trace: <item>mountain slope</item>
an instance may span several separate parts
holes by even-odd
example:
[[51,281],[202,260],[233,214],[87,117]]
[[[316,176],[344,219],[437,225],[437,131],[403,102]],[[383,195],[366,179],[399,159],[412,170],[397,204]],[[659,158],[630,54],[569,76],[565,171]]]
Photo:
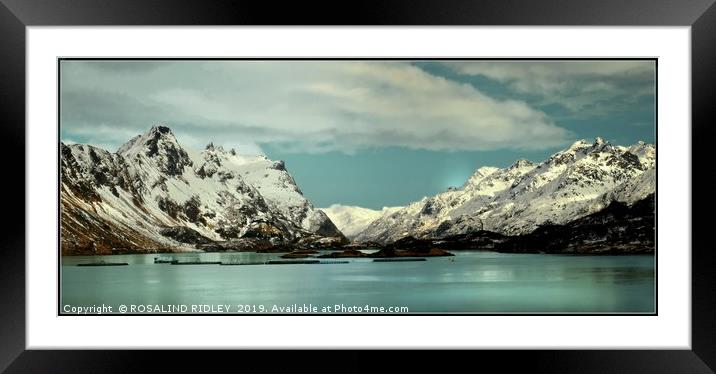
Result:
[[506,169],[490,168],[479,168],[461,188],[447,191],[411,204],[398,211],[380,218],[370,224],[354,240],[389,243],[408,236],[419,238],[438,238],[459,235],[477,231],[488,231],[511,236],[526,234],[545,224],[563,225],[606,208],[613,201],[632,203],[644,198],[655,191],[655,150],[653,146],[642,142],[630,147],[618,147],[598,138],[592,143],[581,140],[564,150],[556,153],[542,163],[536,164],[521,159]]
[[[300,241],[304,242],[332,238],[339,242],[345,239],[329,218],[306,199],[281,161],[272,161],[263,156],[245,156],[210,145],[200,152],[186,151],[167,126],[154,126],[146,133],[132,139],[113,153],[92,146],[75,144],[71,145],[60,144],[61,170],[62,253],[105,253],[113,251],[176,250],[207,242],[229,243],[237,249],[261,241],[264,246]],[[183,227],[187,230],[166,230],[173,227]]]
[[501,252],[518,253],[598,254],[634,254],[655,253],[655,194],[651,194],[631,205],[613,200],[605,209],[574,220],[564,225],[546,224],[527,234],[513,236],[509,236],[489,231],[477,231],[436,239],[417,239],[410,237],[403,238],[391,244],[400,248],[439,248],[447,250],[472,249],[478,248]]
[[403,208],[401,207],[385,207],[381,210],[376,210],[355,206],[350,206],[334,204],[329,207],[321,209],[347,238],[353,238],[365,229],[368,225],[382,216],[391,214]]

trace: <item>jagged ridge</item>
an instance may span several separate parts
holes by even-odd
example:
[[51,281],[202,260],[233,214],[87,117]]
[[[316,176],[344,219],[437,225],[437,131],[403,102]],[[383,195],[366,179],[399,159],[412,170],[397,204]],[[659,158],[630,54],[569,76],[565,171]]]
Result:
[[563,225],[606,208],[615,200],[630,205],[655,192],[655,150],[653,145],[640,142],[630,147],[615,146],[600,138],[591,143],[581,140],[537,165],[525,160],[519,160],[509,167],[504,169],[485,167],[478,169],[461,188],[451,189],[435,196],[425,198],[389,215],[382,216],[367,226],[365,230],[356,236],[355,241],[372,241],[382,243],[390,243],[405,237],[428,238],[444,238],[479,231],[487,231],[512,236],[527,234],[546,224]]
[[[63,253],[102,253],[130,251],[160,251],[187,248],[187,244],[206,244],[205,240],[239,245],[245,239],[254,245],[257,239],[276,245],[294,241],[305,243],[333,238],[339,243],[346,240],[327,216],[304,197],[282,161],[272,161],[263,156],[239,155],[234,149],[227,151],[210,143],[202,152],[187,151],[181,145],[167,126],[153,126],[148,132],[133,138],[113,153],[92,146],[76,144],[70,145],[60,144],[61,172],[61,241]],[[192,238],[196,238],[195,243],[185,243]]]

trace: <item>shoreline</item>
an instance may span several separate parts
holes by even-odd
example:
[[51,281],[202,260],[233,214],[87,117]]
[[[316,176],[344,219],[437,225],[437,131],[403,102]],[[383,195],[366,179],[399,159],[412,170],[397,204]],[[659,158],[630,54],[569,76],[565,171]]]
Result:
[[[607,253],[603,252],[597,253],[565,253],[543,252],[538,251],[530,252],[518,252],[502,251],[491,249],[469,248],[463,248],[459,249],[449,250],[454,253],[475,251],[505,254],[537,254],[563,256],[643,256],[648,255],[655,256],[657,252],[640,252],[618,253]],[[60,257],[78,257],[111,256],[134,255],[152,255],[150,254],[161,255],[190,254],[209,254],[240,253],[273,254],[278,255],[282,253],[291,253],[289,252],[274,253],[272,252],[245,251],[201,251],[189,252],[136,252],[105,254],[61,254]],[[329,253],[339,251],[339,249],[322,249],[318,251]]]

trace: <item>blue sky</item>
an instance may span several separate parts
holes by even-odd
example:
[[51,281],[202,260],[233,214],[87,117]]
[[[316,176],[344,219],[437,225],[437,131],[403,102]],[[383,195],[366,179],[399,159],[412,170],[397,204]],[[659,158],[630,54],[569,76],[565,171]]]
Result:
[[462,184],[479,166],[508,166],[521,157],[538,162],[579,139],[591,139],[600,136],[616,144],[629,145],[639,140],[655,142],[654,63],[650,61],[601,60],[586,61],[275,61],[62,61],[61,65],[61,141],[88,143],[113,151],[130,138],[147,130],[154,123],[166,123],[184,146],[199,149],[209,142],[235,148],[242,153],[263,153],[272,159],[283,159],[305,195],[320,207],[339,204],[377,208],[402,205]]

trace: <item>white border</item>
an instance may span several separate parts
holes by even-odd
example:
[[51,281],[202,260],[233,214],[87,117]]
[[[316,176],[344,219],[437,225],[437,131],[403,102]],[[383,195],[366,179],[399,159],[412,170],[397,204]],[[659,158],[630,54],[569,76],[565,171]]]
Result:
[[[560,27],[326,28],[140,27],[29,27],[27,35],[27,126],[26,169],[27,185],[27,348],[215,348],[238,347],[456,347],[499,348],[645,348],[690,349],[690,249],[690,27],[579,27]],[[658,219],[658,316],[411,316],[407,317],[351,316],[304,317],[290,316],[204,317],[189,316],[93,317],[57,317],[57,165],[57,96],[56,57],[104,57],[534,57],[658,57],[659,86],[658,109],[659,214]]]

